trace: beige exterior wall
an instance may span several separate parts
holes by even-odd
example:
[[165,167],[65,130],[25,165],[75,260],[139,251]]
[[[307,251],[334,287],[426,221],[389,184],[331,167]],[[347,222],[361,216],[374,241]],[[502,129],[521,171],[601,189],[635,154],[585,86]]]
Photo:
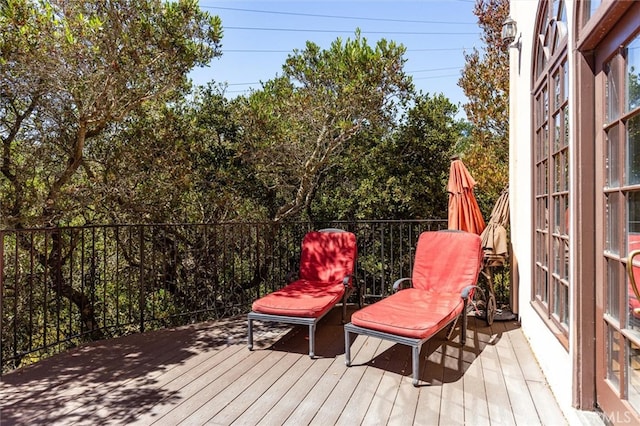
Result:
[[[531,305],[532,283],[534,259],[532,236],[533,216],[532,197],[532,120],[533,116],[531,96],[532,74],[532,53],[535,30],[535,21],[539,2],[528,0],[512,0],[510,16],[517,22],[522,44],[520,52],[514,47],[510,48],[510,183],[511,235],[514,257],[518,266],[519,289],[518,311],[523,329],[557,399],[571,424],[579,424],[576,411],[572,407],[572,398],[573,368],[571,355],[556,338]],[[568,18],[569,46],[573,46],[572,31],[573,4],[569,1],[567,5]],[[574,76],[570,73],[569,98],[572,106],[574,97],[571,89]],[[570,124],[570,156],[574,141]],[[573,327],[570,323],[570,336]],[[574,69],[570,61],[570,70]],[[570,206],[575,202],[571,199]],[[572,300],[571,307],[575,306]]]

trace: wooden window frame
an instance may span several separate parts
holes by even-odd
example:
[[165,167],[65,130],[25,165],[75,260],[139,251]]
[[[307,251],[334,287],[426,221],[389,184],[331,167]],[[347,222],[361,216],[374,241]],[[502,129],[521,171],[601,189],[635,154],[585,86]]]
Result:
[[568,27],[564,0],[542,1],[537,16],[536,33],[533,49],[532,98],[533,124],[533,197],[534,215],[533,244],[534,262],[531,304],[563,346],[569,350],[570,299],[572,290],[569,279],[569,198],[571,194],[571,184],[569,180],[569,146],[568,125],[570,110],[568,79],[569,71]]

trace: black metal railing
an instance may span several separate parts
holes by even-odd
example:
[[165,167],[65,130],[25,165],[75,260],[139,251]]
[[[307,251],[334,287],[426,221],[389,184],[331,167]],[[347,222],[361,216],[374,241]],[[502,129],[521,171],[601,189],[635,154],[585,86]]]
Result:
[[358,242],[357,283],[361,286],[365,300],[374,300],[387,295],[394,280],[409,275],[417,237],[422,231],[446,229],[446,220],[418,221],[369,221],[321,223],[232,223],[94,226],[0,231],[0,299],[1,361],[3,373],[88,341],[247,313],[254,299],[283,285],[287,274],[297,269],[302,238],[308,230],[335,227],[355,232]]

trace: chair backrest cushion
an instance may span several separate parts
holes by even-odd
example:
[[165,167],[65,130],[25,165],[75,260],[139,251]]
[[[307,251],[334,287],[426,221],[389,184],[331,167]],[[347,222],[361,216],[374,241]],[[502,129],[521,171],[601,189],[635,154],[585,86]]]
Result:
[[481,238],[477,234],[460,231],[427,231],[420,235],[417,246],[413,269],[412,280],[413,288],[444,293],[458,293],[466,286],[476,284],[481,267],[483,254],[481,244]]
[[347,276],[353,274],[357,254],[356,239],[354,233],[343,231],[335,231],[327,232],[313,231],[306,234],[303,239],[299,275],[300,279],[312,281],[330,282],[342,280]]

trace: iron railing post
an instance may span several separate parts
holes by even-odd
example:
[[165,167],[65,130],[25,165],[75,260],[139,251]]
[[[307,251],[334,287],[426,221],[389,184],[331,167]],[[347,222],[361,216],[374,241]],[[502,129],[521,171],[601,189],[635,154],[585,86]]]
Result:
[[140,246],[139,259],[140,264],[139,277],[140,282],[139,289],[139,307],[140,323],[139,325],[141,334],[145,331],[144,315],[145,311],[145,272],[144,245],[144,226],[140,224],[139,231],[139,242]]
[[[5,297],[4,274],[4,232],[0,230],[0,331],[5,329],[4,318],[4,303]],[[0,370],[1,372],[4,365],[4,339],[0,339]]]

